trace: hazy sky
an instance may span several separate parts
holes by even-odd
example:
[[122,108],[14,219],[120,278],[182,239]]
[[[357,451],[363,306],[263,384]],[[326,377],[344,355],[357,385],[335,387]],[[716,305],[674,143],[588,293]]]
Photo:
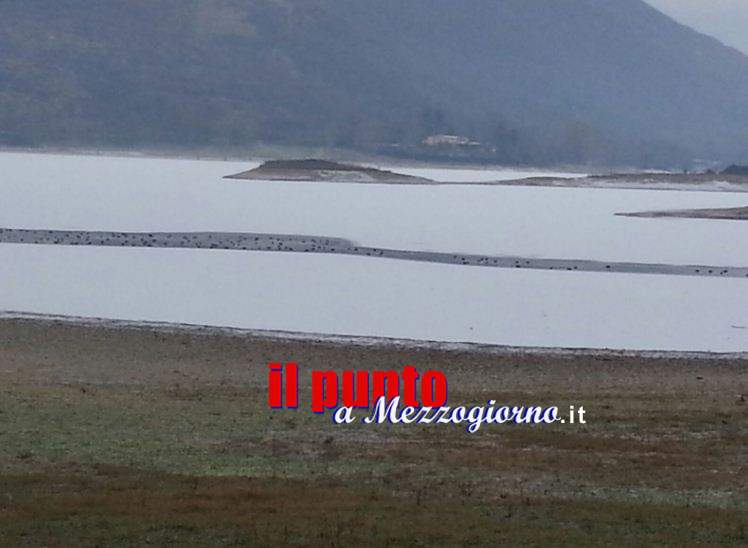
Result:
[[700,32],[713,36],[726,44],[741,50],[748,55],[748,0],[645,0],[650,4],[680,22],[694,28]]

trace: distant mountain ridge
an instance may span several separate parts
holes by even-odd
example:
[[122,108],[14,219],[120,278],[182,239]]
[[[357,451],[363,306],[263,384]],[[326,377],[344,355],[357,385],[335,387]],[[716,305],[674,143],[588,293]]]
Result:
[[657,167],[690,166],[696,160],[748,163],[748,57],[669,19],[640,0],[407,0],[108,0],[4,0],[0,10],[0,146],[104,146],[143,148],[169,146],[239,146],[261,143],[339,147],[402,154],[447,154],[451,151],[420,144],[431,134],[453,134],[481,143],[480,158],[513,163],[577,163],[622,164]]

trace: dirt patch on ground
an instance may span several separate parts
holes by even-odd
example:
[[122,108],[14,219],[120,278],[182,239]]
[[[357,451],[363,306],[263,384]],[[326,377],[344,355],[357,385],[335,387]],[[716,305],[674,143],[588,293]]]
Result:
[[[748,360],[725,358],[534,352],[485,353],[480,351],[350,345],[225,333],[79,325],[54,320],[0,320],[0,543],[17,545],[179,543],[225,544],[376,545],[439,545],[517,543],[565,545],[617,543],[624,537],[631,544],[744,544],[748,493],[745,478],[748,414],[745,400]],[[309,371],[316,369],[398,369],[406,364],[444,371],[449,379],[450,404],[484,404],[490,398],[506,404],[583,405],[588,412],[586,425],[488,426],[471,436],[461,426],[334,426],[329,418],[309,413]],[[296,411],[270,411],[267,407],[267,362],[297,360],[301,369],[301,408]]]

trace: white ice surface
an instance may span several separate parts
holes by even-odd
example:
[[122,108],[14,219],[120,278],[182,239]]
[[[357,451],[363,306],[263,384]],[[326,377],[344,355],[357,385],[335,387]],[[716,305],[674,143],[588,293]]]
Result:
[[0,227],[142,231],[240,231],[306,234],[345,237],[365,245],[418,250],[514,255],[534,257],[745,266],[748,261],[748,222],[686,219],[651,219],[614,216],[616,212],[745,206],[747,198],[742,194],[637,190],[525,187],[413,186],[295,183],[225,180],[221,176],[248,168],[247,164],[230,162],[17,154],[0,154]]
[[[348,257],[191,250],[80,248],[0,244],[0,310],[323,333],[517,345],[697,351],[748,351],[748,280],[506,270]],[[161,231],[201,230],[294,233],[347,237],[362,243],[397,248],[477,252],[560,258],[589,258],[651,262],[704,263],[744,266],[748,263],[748,222],[625,218],[612,215],[619,211],[746,206],[740,194],[522,187],[404,186],[225,181],[221,176],[253,167],[245,163],[0,153],[0,226],[18,228]]]
[[39,313],[320,333],[534,346],[737,352],[748,350],[748,292],[744,280],[658,276],[510,270],[441,265],[356,257],[197,250],[87,248],[1,244],[0,249],[0,309]]

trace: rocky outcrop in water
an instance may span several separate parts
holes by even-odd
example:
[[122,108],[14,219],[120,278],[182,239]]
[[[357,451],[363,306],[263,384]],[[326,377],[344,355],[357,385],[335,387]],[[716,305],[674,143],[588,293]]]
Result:
[[395,184],[420,184],[433,182],[425,178],[411,176],[375,168],[315,159],[307,159],[305,160],[278,160],[268,161],[254,169],[224,177],[230,179],[277,181],[334,182],[376,183]]

